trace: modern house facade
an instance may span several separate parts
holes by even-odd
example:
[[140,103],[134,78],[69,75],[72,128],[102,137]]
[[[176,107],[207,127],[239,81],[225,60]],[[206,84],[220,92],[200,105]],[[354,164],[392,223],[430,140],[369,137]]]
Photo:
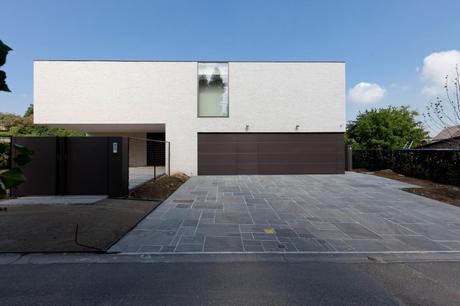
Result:
[[128,136],[140,140],[130,145],[130,166],[146,166],[149,161],[149,148],[145,138],[156,139],[160,137],[170,142],[170,155],[166,155],[172,172],[179,171],[192,175],[225,174],[278,174],[343,173],[345,165],[344,150],[345,115],[345,62],[232,62],[156,61],[34,61],[34,123],[81,130],[89,135],[108,136]]

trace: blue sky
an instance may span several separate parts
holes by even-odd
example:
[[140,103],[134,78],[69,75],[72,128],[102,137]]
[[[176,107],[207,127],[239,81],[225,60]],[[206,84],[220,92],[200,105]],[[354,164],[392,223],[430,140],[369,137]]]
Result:
[[354,92],[347,99],[347,120],[354,119],[357,113],[368,108],[389,105],[410,105],[421,112],[441,85],[437,80],[447,68],[460,59],[460,1],[359,1],[355,0],[341,1],[250,1],[173,1],[85,1],[16,1],[2,2],[0,16],[0,39],[14,49],[8,56],[6,65],[1,68],[7,72],[7,82],[13,93],[0,93],[0,111],[22,113],[33,99],[33,80],[32,61],[38,59],[110,59],[155,60],[342,60],[347,62],[347,93],[355,86]]

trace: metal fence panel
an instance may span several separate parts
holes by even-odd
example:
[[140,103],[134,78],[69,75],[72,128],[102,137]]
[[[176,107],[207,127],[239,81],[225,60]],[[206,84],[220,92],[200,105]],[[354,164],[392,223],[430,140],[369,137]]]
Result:
[[396,172],[407,176],[430,180],[435,182],[460,186],[460,150],[452,150],[448,149],[436,150],[425,150],[353,150],[352,158],[353,160],[353,169],[364,168],[373,171],[387,169],[391,169]]

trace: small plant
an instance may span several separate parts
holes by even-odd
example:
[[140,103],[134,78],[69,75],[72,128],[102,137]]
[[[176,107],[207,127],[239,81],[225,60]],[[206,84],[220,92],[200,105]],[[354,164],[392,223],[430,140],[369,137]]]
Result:
[[33,151],[21,145],[17,144],[13,144],[15,155],[14,157],[7,155],[11,154],[10,152],[10,144],[6,143],[0,143],[0,159],[4,164],[7,158],[11,158],[14,162],[14,166],[9,169],[4,170],[0,170],[0,198],[6,198],[8,190],[21,184],[26,180],[22,171],[20,168],[28,163],[32,160],[31,157],[33,155]]

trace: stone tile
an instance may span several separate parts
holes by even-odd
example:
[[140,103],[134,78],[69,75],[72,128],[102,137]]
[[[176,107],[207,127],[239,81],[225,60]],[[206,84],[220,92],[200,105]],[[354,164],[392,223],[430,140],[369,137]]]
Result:
[[285,245],[277,241],[262,241],[262,244],[264,251],[271,252],[285,252]]
[[204,211],[202,214],[202,218],[214,218],[216,213],[213,211]]
[[193,235],[195,234],[196,228],[195,226],[181,226],[177,232],[180,235],[184,235],[188,236]]
[[230,205],[245,204],[243,196],[225,196],[220,200],[225,204]]
[[381,240],[378,241],[382,244],[387,248],[392,251],[414,251],[417,249],[416,248],[405,243],[400,240],[393,238],[385,238]]
[[405,226],[412,230],[414,232],[422,235],[430,239],[435,240],[443,240],[456,241],[460,241],[460,235],[457,233],[448,230],[447,226],[443,225],[435,224],[406,224]]
[[265,234],[257,233],[253,233],[254,240],[277,240],[276,236],[273,234]]
[[196,234],[207,236],[240,236],[239,228],[237,224],[202,224],[200,223],[196,231]]
[[299,237],[304,238],[316,238],[310,231],[304,228],[296,228],[298,227],[294,228],[295,232],[297,233]]
[[218,188],[219,192],[230,192],[234,193],[235,192],[240,192],[240,188],[237,186],[222,186]]
[[343,240],[326,239],[327,243],[333,247],[333,249],[339,252],[347,252],[354,251],[354,249]]
[[397,236],[396,238],[401,241],[410,246],[415,248],[416,250],[437,251],[446,250],[450,250],[442,245],[423,236]]
[[204,251],[207,252],[241,252],[243,251],[243,247],[242,242],[240,238],[224,237],[206,237],[204,247]]
[[378,234],[385,234],[408,235],[416,235],[416,233],[408,228],[407,226],[403,226],[397,223],[391,221],[381,216],[374,214],[361,214],[363,215],[353,216],[353,218],[361,224],[374,232]]
[[216,213],[215,222],[217,224],[222,224],[226,223],[235,224],[253,224],[251,216],[246,212],[218,212]]
[[215,224],[215,219],[213,218],[201,218],[199,222],[201,224]]
[[195,235],[193,236],[182,236],[180,240],[180,243],[183,244],[203,244],[204,240],[204,236],[202,235]]
[[[338,230],[338,228],[333,224],[329,222],[323,222],[313,221],[309,221],[313,227],[314,228],[320,230]],[[307,219],[308,221],[308,218]]]
[[353,238],[356,239],[381,239],[381,237],[374,233],[370,231],[361,225],[357,223],[334,223],[334,225],[338,227],[341,231]]
[[265,199],[261,198],[257,198],[247,197],[248,196],[244,197],[245,202],[248,204],[263,204],[268,205],[267,201]]
[[193,227],[198,225],[198,219],[194,220],[184,220],[182,224],[182,226],[193,226]]
[[256,225],[257,224],[273,224],[273,222],[282,223],[284,223],[274,211],[270,209],[253,209],[255,210],[250,209],[250,213]]
[[181,243],[176,247],[175,251],[176,253],[179,252],[202,252],[203,248],[203,245],[201,244],[185,244]]
[[276,236],[281,237],[298,237],[298,234],[291,229],[286,229],[276,228],[275,231]]
[[275,230],[270,225],[266,224],[250,224],[252,225],[241,224],[240,226],[239,224],[240,231],[243,233],[265,233],[265,230]]
[[252,240],[254,239],[251,233],[241,233],[241,238],[244,240]]
[[264,250],[262,246],[262,242],[261,241],[249,240],[243,240],[244,251],[251,252],[263,252]]
[[138,250],[138,252],[143,252],[147,253],[160,252],[160,251],[162,247],[161,245],[157,245],[153,246],[141,246]]
[[330,240],[350,239],[351,237],[343,232],[339,230],[314,230],[310,231],[310,234],[319,239],[332,239]]
[[192,208],[199,209],[223,209],[223,204],[221,203],[213,202],[209,202],[202,201],[198,202],[195,202],[192,207]]
[[381,241],[380,240],[372,239],[355,239],[351,240],[344,240],[345,243],[351,246],[354,250],[359,251],[389,251],[389,249],[385,247],[385,245],[381,243]]
[[319,252],[330,251],[334,251],[334,249],[330,246],[317,239],[305,238],[292,238],[291,240],[292,244],[296,247],[297,250],[305,252]]
[[161,250],[159,251],[162,252],[174,252],[175,248],[175,246],[162,246]]
[[444,242],[440,242],[440,244],[450,249],[450,250],[459,251],[460,251],[460,242],[454,241],[442,241]]

